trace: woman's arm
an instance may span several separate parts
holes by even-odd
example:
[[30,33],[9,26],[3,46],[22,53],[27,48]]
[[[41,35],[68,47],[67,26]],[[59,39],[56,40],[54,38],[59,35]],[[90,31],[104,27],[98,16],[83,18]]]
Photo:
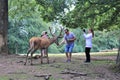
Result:
[[85,33],[83,34],[86,39],[87,39],[92,37],[92,33],[87,34]]

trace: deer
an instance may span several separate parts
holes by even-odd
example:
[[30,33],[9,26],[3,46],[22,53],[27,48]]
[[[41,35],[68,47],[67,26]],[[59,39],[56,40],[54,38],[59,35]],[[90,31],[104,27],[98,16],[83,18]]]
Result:
[[57,36],[51,32],[51,28],[49,26],[50,34],[52,34],[52,38],[48,38],[36,37],[32,37],[29,41],[29,48],[27,52],[26,60],[24,64],[25,65],[26,65],[28,58],[29,53],[31,56],[30,55],[31,59],[31,65],[33,65],[32,61],[32,57],[35,52],[39,49],[41,53],[40,60],[41,58],[41,65],[43,62],[43,52],[42,51],[44,48],[47,60],[48,65],[49,63],[48,51],[48,47],[52,44],[54,43],[58,46],[59,45],[58,40],[58,38],[64,37],[62,35],[63,28],[62,27],[58,36]]

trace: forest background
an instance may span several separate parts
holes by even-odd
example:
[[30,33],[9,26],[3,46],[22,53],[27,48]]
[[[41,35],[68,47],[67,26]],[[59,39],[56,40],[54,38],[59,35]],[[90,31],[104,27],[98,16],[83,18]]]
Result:
[[[118,48],[119,43],[120,19],[119,9],[120,5],[119,6],[120,1],[118,0],[9,0],[8,3],[9,22],[8,29],[8,43],[9,51],[12,53],[21,54],[26,53],[29,45],[29,39],[34,36],[36,36],[40,37],[42,31],[47,31],[50,35],[48,27],[51,26],[53,29],[53,33],[55,29],[56,30],[58,31],[55,33],[59,33],[59,26],[63,26],[65,28],[69,28],[71,32],[73,32],[76,36],[75,46],[73,52],[76,53],[80,52],[84,52],[85,42],[83,35],[82,29],[94,28],[95,35],[93,39],[93,45],[92,52],[96,52],[109,49]],[[64,53],[64,45],[62,46],[57,46],[54,44],[49,47],[49,53]],[[59,41],[59,43],[62,39],[62,37]]]

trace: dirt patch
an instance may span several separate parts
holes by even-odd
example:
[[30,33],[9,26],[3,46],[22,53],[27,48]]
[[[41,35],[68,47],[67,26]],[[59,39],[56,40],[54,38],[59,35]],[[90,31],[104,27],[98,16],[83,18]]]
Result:
[[44,64],[40,64],[40,59],[33,59],[33,63],[34,63],[31,67],[30,63],[27,63],[26,67],[24,64],[25,60],[25,56],[13,55],[5,55],[7,56],[0,55],[0,80],[120,80],[120,74],[112,71],[110,67],[115,64],[115,62],[116,56],[101,56],[95,55],[97,56],[92,56],[92,62],[90,63],[84,63],[85,57],[86,56],[74,55],[73,54],[72,62],[68,63],[64,62],[66,61],[65,55],[56,57],[57,56],[50,56],[50,64],[47,64],[47,62],[45,58],[44,60]]

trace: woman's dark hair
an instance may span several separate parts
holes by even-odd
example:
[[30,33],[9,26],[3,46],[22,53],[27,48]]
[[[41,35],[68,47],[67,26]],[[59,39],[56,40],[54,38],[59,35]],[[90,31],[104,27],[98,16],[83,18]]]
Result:
[[90,30],[92,33],[92,37],[94,37],[94,33],[93,29],[90,29]]
[[47,31],[44,33],[47,34]]

